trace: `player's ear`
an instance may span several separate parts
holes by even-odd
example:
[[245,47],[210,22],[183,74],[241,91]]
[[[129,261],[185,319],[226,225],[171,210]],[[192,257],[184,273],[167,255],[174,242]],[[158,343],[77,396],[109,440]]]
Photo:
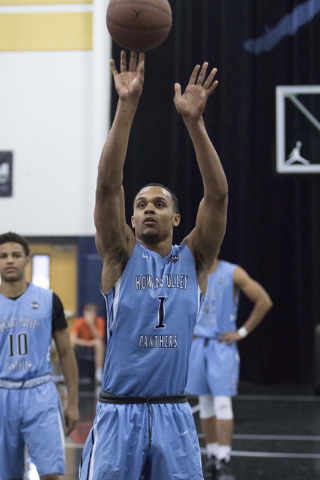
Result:
[[30,256],[31,255],[27,255],[25,258],[25,267],[29,264],[31,259]]
[[134,221],[134,215],[132,215],[131,218],[131,222],[132,228],[135,228]]
[[180,224],[181,218],[180,214],[174,214],[173,222],[173,226],[176,227]]

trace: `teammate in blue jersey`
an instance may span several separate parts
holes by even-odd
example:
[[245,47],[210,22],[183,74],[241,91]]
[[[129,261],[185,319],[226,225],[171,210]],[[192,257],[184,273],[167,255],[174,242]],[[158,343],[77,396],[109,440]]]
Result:
[[[25,238],[15,233],[10,232],[0,235],[0,388],[0,480],[22,480],[24,473],[24,449],[27,445],[29,457],[35,466],[42,480],[56,480],[65,473],[64,428],[67,435],[73,430],[79,417],[78,410],[78,376],[76,360],[70,342],[62,304],[58,296],[50,290],[46,290],[26,281],[25,269],[30,259],[29,247]],[[52,336],[56,345],[68,392],[68,402],[63,416],[59,395],[55,386],[51,380],[51,364],[50,357]]]
[[101,390],[95,419],[84,449],[80,478],[99,480],[138,480],[142,473],[147,480],[198,480],[203,478],[198,441],[191,410],[184,393],[188,369],[188,360],[194,327],[200,306],[201,289],[205,293],[208,272],[223,240],[226,224],[227,198],[227,182],[218,156],[207,134],[202,115],[208,98],[216,87],[215,68],[207,75],[208,63],[196,66],[182,96],[180,84],[175,84],[174,102],[177,111],[182,117],[193,143],[204,186],[204,195],[200,205],[194,229],[181,244],[172,246],[173,229],[180,223],[177,199],[170,190],[158,184],[144,186],[135,197],[132,219],[133,231],[125,222],[125,205],[122,181],[130,131],[143,87],[145,56],[131,52],[129,66],[123,50],[120,61],[120,72],[116,69],[114,59],[110,63],[116,89],[119,96],[116,114],[102,153],[99,165],[95,207],[96,245],[103,262],[102,291],[106,300],[108,327],[108,343]]
[[[237,343],[255,328],[263,319],[272,306],[272,302],[269,296],[262,286],[251,278],[244,269],[234,264],[216,259],[209,273],[206,295],[194,332],[190,356],[190,364],[188,380],[186,390],[190,394],[199,396],[200,416],[201,425],[205,438],[209,460],[204,468],[204,478],[211,480],[218,478],[233,478],[229,462],[231,454],[231,445],[233,429],[233,414],[231,397],[236,395],[239,376],[239,357]],[[240,290],[254,303],[252,311],[243,326],[238,331],[236,324]]]

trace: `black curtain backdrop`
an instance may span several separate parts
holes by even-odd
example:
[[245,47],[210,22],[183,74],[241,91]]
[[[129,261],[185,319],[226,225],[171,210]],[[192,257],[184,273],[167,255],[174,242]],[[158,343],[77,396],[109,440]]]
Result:
[[[182,120],[175,110],[173,102],[174,84],[178,80],[184,89],[195,64],[207,61],[218,69],[219,86],[208,102],[204,117],[209,134],[221,158],[229,182],[229,200],[227,232],[221,250],[221,258],[239,264],[268,291],[275,305],[262,324],[247,338],[239,344],[241,357],[241,376],[243,380],[265,383],[313,382],[315,377],[314,352],[314,325],[320,321],[320,174],[276,174],[275,86],[280,85],[320,85],[319,45],[320,19],[319,0],[307,1],[279,0],[170,0],[174,19],[172,29],[165,43],[147,54],[144,92],[133,125],[125,168],[124,184],[129,222],[132,211],[132,201],[139,188],[149,182],[162,182],[178,195],[182,222],[175,234],[175,241],[179,242],[192,230],[203,189],[192,145]],[[320,163],[320,134],[305,121],[309,133],[303,137],[305,145],[309,139],[309,155]],[[252,305],[242,296],[239,313],[239,326],[246,320]],[[301,131],[298,112],[291,106],[289,120],[297,132]],[[307,101],[314,109],[315,116],[320,120],[320,95]],[[113,87],[112,100],[112,119],[116,108],[117,96]],[[120,49],[114,43],[113,54],[118,66]],[[307,11],[310,19],[302,21]],[[293,137],[290,142],[302,139]],[[260,38],[259,42],[247,41]]]

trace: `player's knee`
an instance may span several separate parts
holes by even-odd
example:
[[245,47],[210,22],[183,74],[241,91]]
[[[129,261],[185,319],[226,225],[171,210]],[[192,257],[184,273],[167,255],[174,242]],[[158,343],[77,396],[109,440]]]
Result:
[[213,397],[212,395],[203,395],[198,397],[199,401],[199,415],[201,419],[205,419],[210,418],[215,416],[215,411]]
[[232,402],[230,397],[224,396],[218,396],[214,398],[214,407],[216,414],[216,418],[222,420],[229,420],[233,419],[233,415]]

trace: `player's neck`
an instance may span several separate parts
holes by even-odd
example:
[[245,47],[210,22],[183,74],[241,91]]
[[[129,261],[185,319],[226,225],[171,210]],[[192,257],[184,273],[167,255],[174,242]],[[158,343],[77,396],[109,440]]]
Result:
[[216,259],[213,264],[211,268],[210,267],[209,275],[210,275],[218,268],[220,261],[217,259]]
[[172,249],[172,240],[170,237],[170,241],[166,240],[167,241],[157,243],[149,242],[139,239],[137,239],[138,243],[139,243],[149,250],[153,251],[157,253],[162,257],[164,258],[169,255]]
[[14,282],[4,282],[2,281],[0,288],[0,293],[4,296],[8,298],[16,298],[22,295],[26,290],[28,286],[28,283],[25,278],[24,279]]

